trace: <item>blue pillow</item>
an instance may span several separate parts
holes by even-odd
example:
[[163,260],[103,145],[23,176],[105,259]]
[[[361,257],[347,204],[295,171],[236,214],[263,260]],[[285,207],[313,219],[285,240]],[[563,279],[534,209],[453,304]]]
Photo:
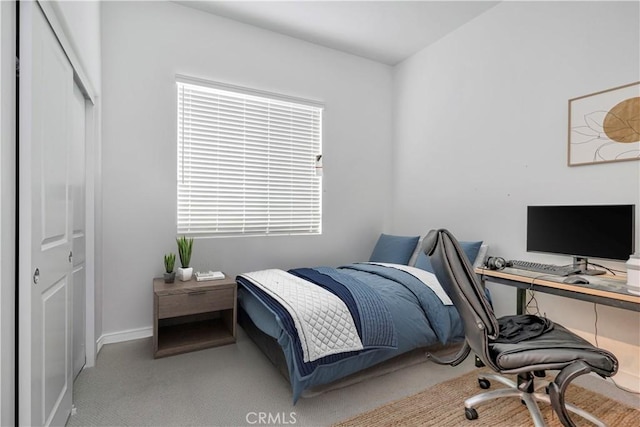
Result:
[[[470,261],[471,264],[473,264],[477,256],[483,241],[473,242],[458,242],[462,248]],[[429,257],[425,255],[425,254],[422,250],[419,254],[415,264],[415,267],[428,271],[432,273],[435,273],[430,261]]]
[[407,265],[414,251],[419,240],[419,236],[412,237],[381,234],[374,248],[369,260],[371,262],[379,262],[400,264]]

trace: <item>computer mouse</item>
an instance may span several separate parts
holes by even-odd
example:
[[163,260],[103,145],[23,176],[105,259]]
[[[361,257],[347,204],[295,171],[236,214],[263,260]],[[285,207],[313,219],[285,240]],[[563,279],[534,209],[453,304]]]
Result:
[[574,284],[589,284],[589,282],[586,278],[579,276],[575,275],[577,276],[570,276],[563,280],[563,283]]

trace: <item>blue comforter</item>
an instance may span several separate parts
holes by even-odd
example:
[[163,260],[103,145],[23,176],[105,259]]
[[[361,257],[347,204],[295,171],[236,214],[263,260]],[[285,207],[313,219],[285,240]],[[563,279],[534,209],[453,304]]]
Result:
[[411,350],[436,344],[460,341],[464,338],[463,327],[454,306],[445,306],[430,288],[411,274],[391,267],[365,263],[348,265],[339,268],[321,267],[310,269],[296,269],[288,272],[325,288],[341,298],[351,313],[363,343],[364,350],[328,356],[309,363],[303,362],[299,340],[291,321],[275,301],[244,278],[238,275],[239,291],[239,302],[258,328],[278,341],[286,358],[295,402],[305,389],[331,382]]

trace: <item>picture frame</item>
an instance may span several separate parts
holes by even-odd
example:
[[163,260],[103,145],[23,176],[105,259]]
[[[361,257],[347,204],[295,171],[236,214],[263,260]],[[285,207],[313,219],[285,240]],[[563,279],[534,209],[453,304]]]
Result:
[[640,81],[571,99],[568,102],[568,166],[640,160]]

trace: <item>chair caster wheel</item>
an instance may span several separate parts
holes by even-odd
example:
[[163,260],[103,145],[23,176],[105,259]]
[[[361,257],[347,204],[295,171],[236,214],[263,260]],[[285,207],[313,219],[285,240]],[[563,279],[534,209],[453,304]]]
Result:
[[478,418],[478,414],[476,410],[473,408],[465,408],[465,415],[468,420],[474,420]]
[[480,388],[482,389],[486,389],[490,388],[491,384],[489,380],[485,379],[478,379],[478,383]]

